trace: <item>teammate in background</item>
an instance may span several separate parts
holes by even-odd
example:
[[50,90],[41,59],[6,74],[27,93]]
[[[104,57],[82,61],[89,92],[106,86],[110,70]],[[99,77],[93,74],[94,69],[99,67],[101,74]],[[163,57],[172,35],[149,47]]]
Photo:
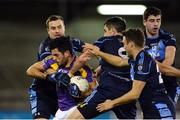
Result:
[[[56,114],[54,119],[56,120],[58,119],[62,119],[66,118],[66,115],[74,109],[80,101],[82,101],[81,97],[83,98],[89,95],[91,92],[96,86],[96,82],[92,78],[92,73],[91,69],[87,66],[84,66],[76,72],[73,74],[77,76],[83,76],[81,77],[86,78],[89,83],[90,86],[88,91],[84,93],[81,93],[79,89],[76,85],[72,84],[70,84],[70,81],[63,81],[63,79],[60,79],[62,75],[68,73],[71,68],[75,62],[76,57],[73,53],[71,42],[69,37],[59,37],[61,38],[57,38],[50,43],[50,48],[53,58],[54,62],[50,67],[49,64],[50,62],[45,61],[41,61],[37,62],[31,66],[28,70],[28,75],[48,80],[57,84],[57,89],[58,101],[59,109]],[[53,65],[57,64],[58,66],[57,68],[53,67]],[[45,67],[48,66],[49,68]]]
[[119,97],[115,99],[108,100],[102,103],[97,106],[97,110],[101,112],[105,110],[111,109],[115,107],[123,105],[133,101],[134,100],[138,99],[142,110],[143,112],[143,118],[146,119],[175,119],[175,109],[172,101],[168,95],[164,86],[162,77],[160,72],[158,66],[153,58],[143,49],[144,47],[145,41],[143,32],[139,29],[129,29],[123,33],[124,37],[123,38],[124,47],[129,57],[129,59],[124,59],[120,57],[105,53],[101,51],[96,47],[97,48],[90,48],[92,49],[92,53],[96,55],[101,57],[110,63],[119,67],[124,67],[122,66],[130,65],[131,66],[130,73],[132,85],[132,89],[128,92],[122,96]]
[[[41,119],[39,118],[49,119],[52,114],[54,116],[57,110],[58,110],[58,106],[56,90],[55,84],[51,82],[35,78],[30,88],[29,92],[30,96],[30,100],[31,108],[33,119]],[[40,61],[47,57],[47,56],[51,55],[50,49],[49,48],[49,44],[51,40],[61,36],[64,36],[65,34],[65,27],[63,17],[56,15],[52,15],[46,20],[46,24],[47,32],[49,36],[43,41],[41,43],[39,47],[38,54],[38,59],[36,60]],[[74,47],[72,48],[76,51],[82,51],[82,47],[81,47],[84,43],[77,39],[74,39],[73,37],[72,42]]]
[[[155,7],[150,7],[146,9],[143,16],[143,23],[145,27],[145,38],[146,36],[145,50],[156,60],[160,62],[165,65],[169,65],[174,66],[174,63],[176,51],[176,40],[172,34],[161,29],[160,30],[161,24],[161,19],[162,17],[161,10]],[[180,95],[180,88],[178,84],[177,79],[178,78],[174,77],[167,76],[163,74],[162,77],[164,81],[164,84],[169,96],[171,97],[175,104],[177,101]]]
[[[96,90],[93,91],[91,95],[86,98],[83,104],[79,105],[74,111],[73,114],[68,115],[68,119],[73,119],[77,118],[81,119],[85,118],[86,119],[90,119],[95,117],[101,114],[98,110],[97,112],[96,106],[107,99],[114,99],[126,93],[130,90],[131,90],[132,83],[130,79],[129,67],[124,67],[122,68],[116,67],[108,63],[103,59],[100,62],[101,67],[101,71],[100,76],[99,85]],[[98,46],[101,50],[108,53],[126,58],[127,56],[123,47],[122,38],[122,33],[126,28],[126,24],[125,20],[119,17],[112,17],[107,20],[104,24],[104,36],[97,40],[94,44]],[[135,119],[136,115],[136,111],[135,100],[134,102],[114,108],[112,110],[119,119]],[[75,116],[78,115],[80,116]]]

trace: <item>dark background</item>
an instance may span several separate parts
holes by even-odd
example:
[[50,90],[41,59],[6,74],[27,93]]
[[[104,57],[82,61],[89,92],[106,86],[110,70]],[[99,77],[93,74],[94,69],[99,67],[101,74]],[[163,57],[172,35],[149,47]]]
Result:
[[[106,19],[112,16],[102,16],[97,13],[96,7],[101,4],[143,4],[147,6],[154,6],[159,7],[162,11],[163,16],[162,23],[162,27],[171,32],[176,36],[177,40],[177,46],[176,67],[180,68],[180,53],[179,49],[180,43],[180,22],[180,18],[178,14],[180,3],[178,0],[172,0],[174,1],[166,0],[95,0],[39,0],[0,0],[0,64],[0,111],[15,110],[22,110],[29,111],[29,103],[28,88],[32,82],[30,78],[26,76],[26,70],[30,65],[36,61],[36,55],[37,51],[40,41],[45,39],[47,37],[45,25],[45,22],[48,16],[54,14],[58,14],[64,17],[66,26],[66,34],[72,36],[80,38],[84,41],[91,43],[99,37],[103,35],[103,24]],[[142,16],[123,16],[126,20],[129,27],[142,27]],[[97,63],[97,60],[92,60],[91,64],[95,67]]]

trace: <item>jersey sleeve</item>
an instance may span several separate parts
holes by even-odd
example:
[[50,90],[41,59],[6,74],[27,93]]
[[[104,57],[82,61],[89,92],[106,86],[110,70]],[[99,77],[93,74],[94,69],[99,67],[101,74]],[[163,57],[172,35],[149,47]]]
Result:
[[105,42],[106,41],[106,37],[102,37],[100,38],[94,42],[94,46],[95,45],[101,49],[99,50],[102,50]]
[[164,42],[166,46],[172,46],[176,47],[176,40],[175,36],[171,33],[165,30],[161,29],[160,30],[160,35],[162,38],[163,40],[164,38]]
[[167,41],[165,42],[166,46],[172,46],[176,47],[176,39],[173,34],[169,34],[167,38]]
[[84,42],[77,38],[71,38],[72,43],[73,47],[73,50],[78,52],[82,52],[83,51],[83,47],[81,46],[85,45]]
[[153,60],[149,58],[144,58],[143,54],[140,59],[136,62],[134,70],[135,70],[134,79],[137,80],[147,82],[148,78],[152,76],[150,76],[152,65]]
[[85,65],[79,70],[83,78],[86,78],[89,83],[93,82],[93,75],[92,71],[90,67],[86,65]]

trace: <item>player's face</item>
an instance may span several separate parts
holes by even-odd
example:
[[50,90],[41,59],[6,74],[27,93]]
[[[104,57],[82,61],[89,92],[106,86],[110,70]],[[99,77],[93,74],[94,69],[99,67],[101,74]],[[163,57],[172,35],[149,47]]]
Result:
[[51,51],[51,52],[55,59],[58,63],[60,65],[64,64],[65,63],[65,59],[64,55],[60,52],[58,52],[60,51],[56,48]]
[[59,19],[58,20],[52,21],[49,22],[49,28],[47,30],[48,33],[50,38],[53,39],[60,37],[65,35],[65,26],[63,21]]
[[158,35],[161,24],[161,15],[153,16],[155,15],[150,15],[147,20],[144,20],[144,24],[146,31],[146,33],[152,36]]
[[105,24],[104,29],[104,36],[113,36],[114,34],[114,33],[113,29],[109,29]]

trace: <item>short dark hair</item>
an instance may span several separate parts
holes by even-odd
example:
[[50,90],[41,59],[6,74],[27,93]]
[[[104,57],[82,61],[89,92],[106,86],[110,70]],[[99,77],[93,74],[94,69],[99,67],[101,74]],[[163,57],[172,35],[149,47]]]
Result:
[[145,41],[145,39],[143,31],[139,28],[132,28],[130,29],[129,29],[123,32],[123,34],[126,38],[127,41],[131,41],[135,43],[136,46],[140,47],[144,47]]
[[62,16],[56,15],[52,15],[48,17],[46,21],[46,28],[49,28],[49,22],[53,21],[60,20],[64,21],[64,18]]
[[147,20],[150,15],[157,16],[158,15],[162,15],[161,12],[161,10],[159,8],[155,7],[148,7],[144,12],[143,16],[143,20]]
[[73,53],[73,49],[71,41],[69,36],[61,36],[63,37],[59,37],[54,39],[50,42],[50,50],[52,50],[56,48],[58,48],[59,51],[63,53],[66,51],[69,51],[72,55]]
[[121,32],[125,30],[126,28],[126,22],[123,18],[115,16],[116,17],[112,17],[106,20],[104,24],[105,25],[106,25],[108,29],[113,28],[115,28],[117,32]]

